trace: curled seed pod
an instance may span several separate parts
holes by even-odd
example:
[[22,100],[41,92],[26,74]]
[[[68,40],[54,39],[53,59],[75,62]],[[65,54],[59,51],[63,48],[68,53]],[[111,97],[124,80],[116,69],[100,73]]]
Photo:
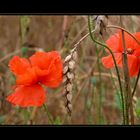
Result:
[[67,62],[71,60],[72,56],[70,55],[69,55],[65,58],[64,62]]
[[63,69],[63,74],[67,74],[66,73],[68,70],[68,66],[66,65]]
[[100,15],[101,16],[96,16],[95,21],[96,19],[95,28],[95,33],[100,34],[102,35],[104,30],[105,30],[108,23],[108,16]]
[[75,65],[75,61],[73,60],[72,59],[69,63],[69,69],[72,70],[74,69]]

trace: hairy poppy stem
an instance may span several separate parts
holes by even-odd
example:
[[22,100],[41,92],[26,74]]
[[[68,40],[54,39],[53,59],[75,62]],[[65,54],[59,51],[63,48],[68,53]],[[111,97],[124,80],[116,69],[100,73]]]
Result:
[[123,61],[123,68],[125,83],[125,95],[126,109],[127,123],[128,125],[129,123],[129,108],[130,110],[130,114],[131,124],[134,124],[134,116],[133,111],[132,98],[131,93],[130,82],[130,78],[128,68],[128,62],[126,50],[126,47],[124,35],[124,31],[122,29],[122,37],[124,52],[122,55]]
[[106,48],[107,49],[108,49],[112,56],[114,62],[117,75],[120,89],[122,103],[122,107],[123,119],[123,124],[125,124],[125,117],[124,102],[123,92],[122,88],[121,81],[118,68],[116,62],[113,52],[111,50],[107,45],[103,44],[100,42],[94,39],[91,31],[90,18],[90,16],[88,16],[88,27],[91,39],[92,39],[92,41]]
[[49,120],[51,124],[53,124],[53,120],[50,114],[46,105],[44,103],[43,106],[47,114]]

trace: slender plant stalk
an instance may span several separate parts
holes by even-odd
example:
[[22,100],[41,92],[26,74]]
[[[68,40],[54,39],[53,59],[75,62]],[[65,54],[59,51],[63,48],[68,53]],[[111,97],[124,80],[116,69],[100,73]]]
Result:
[[94,42],[106,48],[107,50],[108,48],[108,50],[112,56],[114,63],[117,75],[120,89],[122,103],[123,115],[123,124],[125,124],[125,115],[124,104],[124,100],[122,87],[120,77],[118,68],[116,62],[113,52],[111,50],[107,45],[103,44],[100,42],[94,39],[91,31],[90,20],[90,16],[88,16],[88,25],[90,36],[93,42]]
[[44,103],[43,106],[47,114],[49,120],[51,124],[53,124],[53,120],[50,114],[46,105]]
[[127,123],[128,125],[129,123],[129,108],[130,110],[130,114],[131,124],[134,124],[134,116],[133,111],[132,98],[130,84],[130,78],[128,68],[128,63],[127,54],[125,40],[124,36],[124,32],[122,29],[122,37],[124,52],[122,55],[123,59],[123,68],[124,76],[125,84],[124,82],[125,86],[125,95],[126,109]]

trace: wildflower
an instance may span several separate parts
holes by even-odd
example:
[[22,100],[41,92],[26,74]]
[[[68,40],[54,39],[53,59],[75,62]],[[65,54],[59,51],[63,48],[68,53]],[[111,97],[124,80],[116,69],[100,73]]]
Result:
[[[137,75],[139,71],[140,67],[140,46],[130,35],[125,32],[124,35],[125,39],[126,49],[128,61],[128,65],[129,73],[130,77],[133,77]],[[106,43],[110,49],[111,49],[114,54],[116,62],[118,67],[122,68],[122,54],[124,51],[123,47],[122,36],[121,32],[117,33],[113,34],[115,35],[110,36],[110,37],[106,42]],[[105,68],[113,68],[114,66],[113,58],[112,58],[111,54],[107,56],[102,58],[102,64],[103,64]],[[133,33],[133,35],[136,39],[140,41],[140,32],[136,32],[138,33]],[[108,52],[107,49],[106,52]]]
[[47,52],[37,52],[28,59],[17,57],[19,56],[15,56],[10,60],[9,65],[10,70],[13,72],[16,77],[16,81],[15,92],[8,96],[6,100],[13,104],[14,105],[18,105],[22,107],[35,106],[39,107],[40,106],[44,103],[46,99],[45,92],[42,86],[43,85],[44,85],[51,88],[55,88],[59,86],[62,80],[62,73],[63,69],[62,62],[61,58],[58,52],[54,51],[46,53]]

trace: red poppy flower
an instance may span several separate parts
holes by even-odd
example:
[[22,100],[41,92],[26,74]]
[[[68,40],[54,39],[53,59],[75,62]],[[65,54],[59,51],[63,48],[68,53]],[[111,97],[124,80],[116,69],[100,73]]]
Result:
[[47,52],[37,52],[28,59],[17,57],[19,56],[15,56],[10,60],[9,65],[9,67],[16,77],[16,81],[15,92],[10,95],[7,97],[7,101],[11,102],[14,105],[18,105],[22,107],[35,106],[40,106],[44,103],[46,98],[44,89],[42,88],[42,84],[48,87],[55,88],[59,86],[62,80],[62,68],[63,70],[62,62],[61,58],[58,52],[54,51],[46,53]]
[[[130,77],[133,77],[137,75],[139,71],[140,67],[140,46],[130,35],[125,32],[124,34],[126,47],[128,61],[128,65],[129,73]],[[106,42],[106,43],[110,49],[111,49],[114,54],[116,62],[119,68],[120,67],[121,69],[122,65],[122,54],[124,51],[123,49],[122,34],[121,32],[117,33],[113,34],[115,35],[110,36],[110,37]],[[103,64],[105,68],[113,68],[114,66],[113,58],[112,58],[111,54],[107,56],[102,58],[102,64]],[[133,33],[133,35],[134,35],[136,39],[140,41],[140,32],[136,33]],[[105,51],[108,52],[108,50]]]

